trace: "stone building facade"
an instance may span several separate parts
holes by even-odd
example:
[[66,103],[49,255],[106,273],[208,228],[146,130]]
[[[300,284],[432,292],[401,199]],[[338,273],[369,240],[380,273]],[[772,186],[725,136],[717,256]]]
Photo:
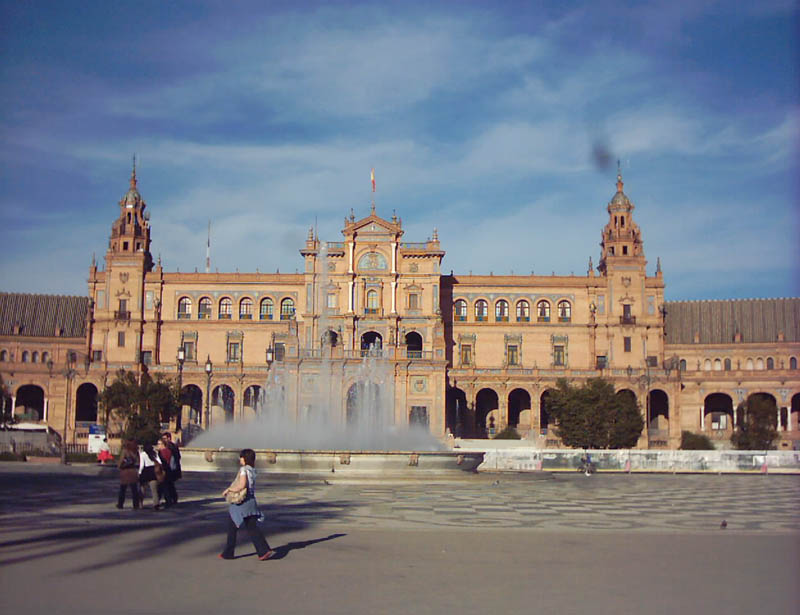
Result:
[[800,446],[800,298],[704,302],[668,302],[660,262],[648,276],[642,232],[633,218],[634,205],[624,193],[621,175],[607,208],[608,222],[602,230],[600,260],[582,276],[512,276],[441,274],[443,251],[436,232],[426,242],[406,242],[400,218],[383,219],[374,209],[363,219],[345,218],[340,241],[321,241],[311,230],[301,250],[302,274],[168,272],[150,256],[150,219],[134,173],[111,230],[104,268],[90,267],[87,297],[0,294],[0,371],[8,391],[4,406],[6,413],[46,423],[75,443],[85,442],[88,425],[98,420],[96,396],[120,368],[174,376],[181,382],[185,410],[173,428],[186,433],[225,421],[249,421],[258,413],[265,383],[278,370],[290,384],[285,403],[295,416],[307,410],[315,394],[315,374],[333,369],[336,385],[324,394],[339,400],[333,421],[346,422],[357,366],[369,355],[380,354],[389,367],[395,424],[422,423],[436,436],[490,436],[509,425],[541,447],[559,446],[547,408],[549,391],[562,376],[577,383],[599,375],[612,381],[621,395],[635,396],[648,425],[639,442],[641,448],[677,448],[683,430],[703,432],[723,443],[731,436],[737,405],[755,393],[774,398],[783,448]]

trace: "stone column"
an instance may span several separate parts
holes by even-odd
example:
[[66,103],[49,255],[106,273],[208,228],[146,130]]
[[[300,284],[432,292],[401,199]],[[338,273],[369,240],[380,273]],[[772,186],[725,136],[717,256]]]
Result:
[[700,426],[701,432],[705,432],[705,421],[704,417],[705,415],[704,410],[704,406],[700,406]]

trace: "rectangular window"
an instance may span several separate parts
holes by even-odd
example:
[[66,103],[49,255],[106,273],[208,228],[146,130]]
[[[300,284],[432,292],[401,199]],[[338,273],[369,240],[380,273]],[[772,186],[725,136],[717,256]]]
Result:
[[553,349],[554,365],[557,366],[565,366],[565,347],[562,345],[554,345]]
[[146,291],[146,309],[152,309],[154,304],[154,295],[153,291]]
[[141,363],[144,365],[151,365],[152,363],[152,351],[142,351],[141,356]]
[[657,356],[655,356],[649,355],[651,356],[647,356],[646,360],[648,368],[649,367],[654,368],[658,366]]
[[104,309],[105,307],[105,291],[101,290],[98,290],[97,295],[97,306],[95,306],[99,309]]
[[196,361],[195,345],[195,341],[184,341],[183,345],[184,353],[184,361]]
[[274,350],[274,361],[285,361],[285,344],[279,342],[275,343]]
[[228,362],[238,362],[240,359],[240,342],[228,342]]
[[102,350],[93,350],[92,353],[92,361],[94,362],[98,362],[102,361],[103,354]]
[[624,337],[623,340],[624,348],[624,352],[631,352],[631,348],[632,346],[631,341],[631,337]]
[[327,296],[327,308],[333,310],[337,309],[337,295],[334,293],[329,293]]
[[519,364],[518,346],[514,345],[509,345],[507,348],[507,358],[509,366],[515,366]]
[[597,356],[596,357],[596,369],[605,369],[607,366],[607,356],[605,355],[599,355]]
[[127,312],[127,300],[125,299],[120,299],[119,302],[119,312]]
[[125,347],[125,332],[118,332],[118,347]]
[[409,419],[409,424],[412,426],[422,427],[427,429],[429,424],[428,412],[426,406],[412,406],[411,409]]
[[419,310],[420,303],[419,298],[419,294],[413,293],[408,295],[408,306],[409,310]]
[[605,312],[605,296],[603,295],[598,295],[597,304],[597,313],[600,314],[604,314]]
[[468,344],[461,344],[461,355],[460,357],[461,361],[461,365],[467,366],[472,365],[472,346]]

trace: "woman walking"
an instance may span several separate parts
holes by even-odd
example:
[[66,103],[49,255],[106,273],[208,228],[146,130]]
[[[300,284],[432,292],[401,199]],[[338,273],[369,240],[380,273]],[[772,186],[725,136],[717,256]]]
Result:
[[138,447],[135,441],[131,440],[126,440],[123,445],[118,463],[120,483],[118,497],[117,508],[123,509],[127,487],[130,486],[133,502],[133,508],[137,510],[140,506],[139,489],[139,456]]
[[274,554],[259,528],[257,524],[260,515],[255,496],[255,452],[251,449],[243,449],[240,453],[239,459],[240,469],[236,477],[229,487],[222,492],[223,497],[230,493],[237,494],[245,491],[243,500],[239,503],[230,503],[229,508],[229,515],[227,519],[227,540],[225,548],[219,557],[223,559],[233,559],[238,529],[243,525],[246,527],[260,560],[270,559]]
[[163,470],[157,456],[152,444],[145,444],[143,447],[144,454],[140,455],[139,472],[139,480],[141,484],[143,493],[145,483],[149,486],[151,493],[153,510],[160,510],[160,492],[158,478],[159,470],[163,479]]

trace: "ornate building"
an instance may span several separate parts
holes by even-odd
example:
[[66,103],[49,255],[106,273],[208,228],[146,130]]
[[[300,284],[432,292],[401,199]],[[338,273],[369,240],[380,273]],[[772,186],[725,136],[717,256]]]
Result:
[[560,377],[579,382],[599,375],[612,381],[621,395],[635,396],[647,421],[639,447],[677,448],[683,430],[702,432],[723,442],[731,436],[738,404],[755,393],[775,400],[782,448],[800,447],[800,370],[800,298],[702,302],[666,302],[660,262],[649,277],[642,236],[619,175],[602,233],[600,259],[596,270],[590,260],[586,276],[466,276],[440,273],[443,252],[436,231],[428,242],[406,243],[400,218],[382,219],[373,208],[364,219],[345,218],[340,242],[322,242],[311,230],[300,252],[305,264],[301,274],[167,272],[151,258],[149,214],[138,190],[135,168],[111,231],[104,269],[90,267],[88,297],[0,294],[0,371],[8,390],[4,411],[47,424],[76,443],[85,442],[88,426],[98,420],[96,396],[120,368],[173,375],[181,381],[185,409],[173,428],[184,432],[225,421],[250,421],[258,412],[263,386],[277,369],[289,383],[286,404],[294,415],[307,411],[315,393],[314,377],[324,368],[338,374],[336,386],[324,394],[338,400],[336,421],[346,422],[357,364],[378,351],[389,365],[395,424],[425,424],[435,436],[485,436],[511,425],[537,446],[559,446],[548,411],[548,394]]

